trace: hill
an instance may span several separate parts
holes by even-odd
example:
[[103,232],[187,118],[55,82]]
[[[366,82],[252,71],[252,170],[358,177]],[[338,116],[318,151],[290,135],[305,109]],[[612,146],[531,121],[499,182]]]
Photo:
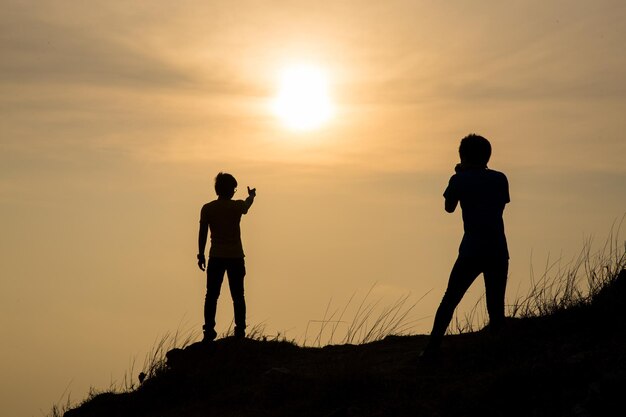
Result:
[[208,345],[198,343],[168,352],[167,361],[155,376],[147,379],[136,390],[126,393],[103,393],[65,413],[65,417],[130,416],[257,416],[326,416],[330,417],[357,416],[594,416],[615,415],[614,410],[623,409],[621,395],[626,383],[626,313],[623,307],[626,299],[626,271],[622,271],[589,300],[547,316],[508,320],[506,330],[497,337],[483,331],[445,337],[441,358],[427,364],[418,360],[418,354],[427,340],[426,336],[389,336],[380,341],[361,345],[328,346],[323,348],[304,348],[288,342],[225,338]]

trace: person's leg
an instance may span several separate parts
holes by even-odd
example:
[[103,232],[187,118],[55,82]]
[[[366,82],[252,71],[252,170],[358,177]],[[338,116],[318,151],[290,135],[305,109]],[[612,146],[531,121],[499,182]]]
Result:
[[489,329],[493,332],[498,332],[501,328],[504,322],[504,306],[505,294],[508,272],[508,259],[501,259],[487,262],[485,266],[484,275],[486,294],[486,300],[487,308],[490,320],[489,325]]
[[448,326],[453,316],[454,311],[464,295],[473,282],[481,272],[480,264],[470,259],[465,259],[459,258],[455,263],[451,272],[447,288],[443,298],[436,313],[429,341],[426,349],[424,353],[427,354],[433,353],[438,350]]
[[235,337],[245,337],[246,319],[246,306],[244,294],[244,279],[246,272],[244,258],[237,258],[235,259],[229,260],[229,265],[227,270],[229,286],[234,308],[235,332]]
[[209,258],[206,269],[207,275],[207,288],[204,307],[204,317],[205,323],[203,327],[204,333],[204,340],[209,341],[214,340],[217,335],[215,331],[215,319],[217,304],[226,267],[223,259],[217,258]]

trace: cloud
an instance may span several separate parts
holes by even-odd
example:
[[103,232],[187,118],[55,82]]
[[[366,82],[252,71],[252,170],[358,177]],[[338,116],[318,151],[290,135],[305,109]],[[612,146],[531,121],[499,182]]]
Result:
[[[587,2],[509,3],[485,2],[477,3],[454,2],[431,7],[423,13],[418,13],[417,7],[391,21],[374,33],[364,33],[362,41],[353,46],[360,51],[359,68],[367,75],[347,82],[354,103],[378,103],[402,105],[456,101],[477,103],[482,101],[507,102],[538,100],[613,100],[626,98],[626,84],[623,75],[626,70],[626,58],[621,52],[626,33],[623,23],[626,9],[610,2],[599,2],[591,8]],[[364,28],[370,24],[368,15],[360,23]],[[407,15],[413,17],[409,23]]]
[[114,86],[124,85],[141,86],[150,85],[157,86],[177,86],[189,83],[190,79],[187,75],[146,52],[140,50],[138,46],[123,44],[76,27],[66,26],[26,16],[21,16],[17,19],[4,19],[3,25],[5,33],[0,40],[0,47],[3,51],[3,59],[0,64],[1,83],[52,83],[67,84],[84,83]]
[[[258,95],[259,90],[242,79],[236,71],[232,71],[231,62],[212,56],[200,64],[191,59],[188,49],[188,44],[195,45],[202,40],[212,41],[210,36],[185,39],[184,22],[167,23],[167,11],[162,7],[154,18],[166,20],[162,27],[150,19],[133,21],[123,13],[134,15],[148,14],[147,10],[125,9],[119,5],[100,5],[94,8],[103,16],[94,16],[94,12],[78,6],[66,11],[61,7],[54,7],[54,3],[38,3],[28,6],[7,6],[7,12],[0,16],[0,48],[4,57],[0,62],[0,88],[35,86],[39,88],[50,86],[66,89],[70,87],[82,88],[131,89],[161,91],[197,92],[215,95]],[[210,43],[203,46],[209,50],[223,50],[219,45]],[[171,41],[166,41],[168,35],[172,37]],[[208,72],[206,65],[211,65]]]

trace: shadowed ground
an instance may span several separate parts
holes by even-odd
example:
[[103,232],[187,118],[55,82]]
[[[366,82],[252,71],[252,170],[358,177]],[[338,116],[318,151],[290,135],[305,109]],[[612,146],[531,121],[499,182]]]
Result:
[[493,336],[485,331],[445,337],[441,358],[430,363],[420,363],[417,355],[426,342],[426,336],[391,336],[381,341],[362,345],[329,346],[324,348],[302,348],[287,342],[226,338],[209,345],[196,344],[169,352],[165,368],[132,392],[124,394],[100,394],[77,408],[66,413],[66,417],[99,416],[420,416],[594,416],[612,415],[621,408],[622,387],[626,385],[626,313],[623,307],[626,296],[626,274],[623,270],[617,279],[607,286],[588,304],[569,309],[547,317],[509,320],[504,334]]

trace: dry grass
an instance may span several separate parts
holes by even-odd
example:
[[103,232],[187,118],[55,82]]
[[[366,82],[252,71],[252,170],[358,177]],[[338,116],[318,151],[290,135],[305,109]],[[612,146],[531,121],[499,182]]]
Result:
[[541,276],[537,280],[531,267],[531,289],[527,295],[510,306],[510,315],[514,317],[528,317],[545,316],[563,310],[589,303],[600,290],[612,282],[622,269],[626,268],[626,241],[622,240],[620,234],[624,216],[620,222],[612,227],[608,237],[600,248],[593,251],[593,237],[586,238],[578,256],[569,262],[565,263],[560,258],[552,262],[548,260]]
[[[412,302],[410,293],[399,297],[390,304],[383,305],[383,296],[372,301],[372,293],[376,287],[375,283],[366,293],[356,307],[350,314],[352,318],[348,321],[344,319],[352,306],[357,294],[355,291],[342,308],[331,310],[332,300],[328,304],[321,320],[309,320],[303,338],[300,343],[303,346],[314,346],[319,347],[334,344],[362,344],[380,340],[390,335],[399,335],[408,334],[422,318],[418,319],[412,319],[411,314],[416,306],[428,293],[425,294],[416,301]],[[312,341],[309,341],[309,330],[317,326],[317,330],[313,337]]]
[[[604,243],[595,250],[592,236],[585,238],[580,252],[573,259],[566,261],[561,256],[555,260],[547,259],[540,277],[535,274],[531,256],[530,279],[530,289],[525,296],[516,296],[514,301],[507,305],[507,316],[516,318],[539,317],[551,315],[561,311],[590,303],[599,291],[611,283],[626,266],[626,240],[622,235],[622,226],[626,216],[625,214],[619,222],[614,222]],[[473,307],[461,317],[456,313],[448,333],[465,333],[475,331],[485,326],[488,321],[485,305],[485,297],[484,292]]]
[[174,332],[168,332],[157,338],[152,348],[145,356],[143,366],[138,373],[136,369],[136,358],[132,359],[128,369],[120,381],[111,381],[107,389],[97,389],[91,386],[85,399],[78,403],[72,401],[69,389],[69,385],[61,396],[57,404],[53,405],[48,415],[50,417],[62,417],[66,411],[88,402],[98,395],[108,393],[115,394],[132,392],[141,384],[140,380],[156,377],[166,369],[166,353],[172,349],[177,348],[183,348],[194,342],[198,336],[198,332],[193,330],[183,330],[182,326]]
[[[560,257],[554,261],[547,260],[542,274],[537,277],[531,263],[531,284],[529,292],[508,305],[507,316],[520,318],[544,316],[589,303],[600,290],[610,284],[626,266],[626,241],[621,237],[622,225],[626,215],[619,222],[615,223],[603,245],[594,251],[592,238],[585,238],[581,252],[572,261],[566,262]],[[411,314],[416,306],[428,293],[413,302],[409,293],[388,304],[383,304],[384,298],[372,299],[375,283],[366,293],[358,304],[354,303],[357,293],[353,293],[342,308],[332,309],[332,300],[328,303],[322,319],[309,321],[303,338],[298,344],[302,346],[321,346],[333,344],[362,344],[380,340],[390,335],[408,334],[422,318],[414,319]],[[166,353],[175,348],[184,348],[198,339],[198,332],[178,329],[157,339],[145,358],[141,372],[147,379],[156,377],[165,371]],[[450,328],[452,333],[467,333],[484,326],[487,320],[483,295],[463,318],[456,316]],[[121,383],[112,383],[107,391],[98,391],[91,388],[87,399],[81,402],[87,402],[99,394],[130,392],[136,390],[139,385],[133,360]],[[255,340],[286,341],[285,337],[279,333],[273,336],[266,336],[264,322],[248,328],[247,337]],[[69,393],[63,393],[58,405],[54,405],[49,415],[53,417],[60,417],[67,410],[76,406],[70,399]],[[220,337],[230,336],[233,332],[232,325]],[[310,329],[312,333],[312,341],[308,339]],[[347,315],[352,319],[346,320]]]
[[[148,379],[157,376],[165,370],[166,353],[175,348],[184,348],[194,342],[198,337],[198,331],[194,330],[181,330],[180,328],[173,332],[169,332],[157,339],[151,350],[146,356],[141,373]],[[123,392],[132,391],[136,386],[134,382],[134,368],[131,368],[126,374],[124,378]]]

